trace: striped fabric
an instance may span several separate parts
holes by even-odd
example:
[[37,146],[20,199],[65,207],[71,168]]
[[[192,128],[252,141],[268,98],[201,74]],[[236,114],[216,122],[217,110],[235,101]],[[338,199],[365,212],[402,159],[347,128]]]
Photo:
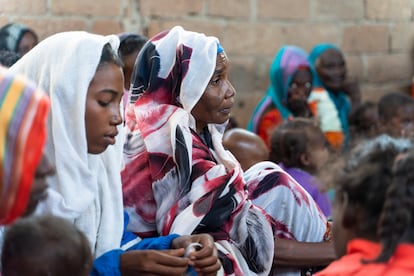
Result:
[[39,90],[31,83],[22,77],[13,74],[3,68],[0,68],[0,150],[1,164],[0,175],[1,179],[0,186],[0,224],[7,224],[12,222],[24,213],[28,201],[35,172],[42,155],[43,147],[46,140],[46,122],[49,109],[49,100],[46,94]]

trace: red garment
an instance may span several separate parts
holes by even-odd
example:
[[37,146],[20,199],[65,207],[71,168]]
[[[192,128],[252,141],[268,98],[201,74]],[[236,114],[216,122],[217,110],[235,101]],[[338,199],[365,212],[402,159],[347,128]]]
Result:
[[281,113],[276,109],[271,109],[271,110],[265,113],[259,123],[258,130],[258,135],[264,140],[266,144],[270,149],[270,140],[271,134],[276,128],[278,126],[283,122],[283,119]]
[[414,264],[413,260],[414,254],[414,245],[410,244],[402,244],[398,246],[394,255],[387,263],[373,263],[365,264],[360,261],[363,260],[372,260],[380,253],[381,247],[379,244],[366,240],[356,239],[349,242],[347,248],[347,254],[338,260],[332,263],[325,269],[314,275],[317,276],[331,276],[338,275],[345,276],[349,275],[356,276],[377,275],[386,276],[395,276],[414,275]]
[[370,260],[375,258],[380,252],[381,248],[380,244],[372,242],[367,240],[359,239],[355,239],[348,242],[346,255],[337,260],[332,263],[326,268],[315,275],[316,276],[328,276],[339,275],[343,276],[350,275],[359,275],[363,276],[370,275],[382,275],[384,268],[384,264],[363,264],[360,260]]

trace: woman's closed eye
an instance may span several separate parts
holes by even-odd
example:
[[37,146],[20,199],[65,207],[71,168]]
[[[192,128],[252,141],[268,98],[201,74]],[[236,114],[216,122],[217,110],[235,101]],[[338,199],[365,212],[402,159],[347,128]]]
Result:
[[220,77],[216,77],[212,79],[211,78],[210,83],[211,85],[216,86],[220,84],[221,79]]
[[110,104],[110,100],[109,102],[105,101],[103,101],[99,100],[98,102],[100,106],[105,107],[109,105]]

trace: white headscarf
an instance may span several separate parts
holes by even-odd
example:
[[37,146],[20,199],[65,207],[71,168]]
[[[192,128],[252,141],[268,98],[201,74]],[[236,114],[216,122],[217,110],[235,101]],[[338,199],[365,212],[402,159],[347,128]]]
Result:
[[50,161],[56,165],[56,175],[47,179],[49,186],[47,199],[39,205],[37,213],[51,213],[71,220],[87,235],[94,253],[98,256],[111,249],[119,248],[122,235],[123,221],[122,195],[120,174],[122,155],[123,135],[118,135],[116,144],[109,147],[104,153],[96,155],[88,154],[85,125],[85,116],[86,98],[88,87],[96,72],[104,45],[109,43],[116,52],[119,45],[119,40],[115,35],[104,36],[79,31],[75,32],[66,32],[53,35],[41,42],[17,62],[10,70],[23,74],[34,81],[50,96],[51,104],[51,110],[48,125],[48,139],[46,147],[46,153]]

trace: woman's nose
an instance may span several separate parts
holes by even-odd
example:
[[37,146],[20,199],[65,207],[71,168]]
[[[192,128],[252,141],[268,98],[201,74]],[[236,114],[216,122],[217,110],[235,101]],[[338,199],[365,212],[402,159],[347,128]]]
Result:
[[230,98],[235,96],[236,94],[236,92],[235,88],[234,88],[229,80],[227,80],[226,94],[226,98]]
[[113,116],[111,118],[110,123],[113,125],[120,125],[123,121],[123,119],[121,115],[120,110],[117,110]]

